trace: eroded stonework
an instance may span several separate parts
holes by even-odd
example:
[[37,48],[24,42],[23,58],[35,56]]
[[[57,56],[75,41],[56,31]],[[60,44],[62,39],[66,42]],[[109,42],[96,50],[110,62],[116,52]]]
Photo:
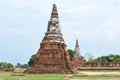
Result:
[[78,40],[76,40],[76,43],[74,51],[74,59],[78,59],[81,58],[79,45],[78,42]]
[[79,67],[83,65],[84,61],[83,61],[81,56],[80,51],[78,40],[76,40],[76,45],[75,46],[74,53],[72,61],[76,67]]
[[60,25],[60,23],[58,19],[58,14],[56,5],[54,3],[53,7],[50,20],[48,23],[48,25],[47,32],[46,32],[44,37],[40,45],[40,49],[38,51],[36,55],[37,58],[35,63],[33,67],[29,69],[25,70],[25,73],[75,73],[76,69],[75,71],[74,64],[73,65],[71,61],[70,62],[70,57],[66,49],[66,45],[62,36]]

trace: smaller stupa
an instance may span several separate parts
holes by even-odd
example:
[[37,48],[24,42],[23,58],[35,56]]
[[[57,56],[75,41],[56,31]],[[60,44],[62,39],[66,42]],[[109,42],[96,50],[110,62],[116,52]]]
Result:
[[73,59],[74,65],[78,67],[83,65],[83,62],[82,57],[80,53],[80,50],[78,40],[76,40],[76,43],[74,51]]
[[74,51],[74,59],[78,59],[81,58],[80,50],[78,42],[78,40],[76,40],[76,43]]

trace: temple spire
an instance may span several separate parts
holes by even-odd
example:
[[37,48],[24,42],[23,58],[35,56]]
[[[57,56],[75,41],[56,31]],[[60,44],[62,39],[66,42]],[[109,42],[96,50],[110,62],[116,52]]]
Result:
[[48,39],[50,40],[48,41],[61,42],[59,43],[64,43],[64,40],[62,36],[60,23],[59,20],[58,15],[57,8],[55,4],[53,4],[52,12],[51,13],[51,17],[49,21],[48,22],[47,32],[45,34],[45,39],[49,40]]
[[51,17],[58,17],[58,15],[57,8],[55,4],[53,4],[52,12],[51,13]]
[[78,40],[76,40],[76,43],[74,52],[74,56],[75,60],[76,58],[80,58],[81,57],[80,52],[80,50]]
[[77,38],[76,41],[76,47],[79,47],[78,40]]

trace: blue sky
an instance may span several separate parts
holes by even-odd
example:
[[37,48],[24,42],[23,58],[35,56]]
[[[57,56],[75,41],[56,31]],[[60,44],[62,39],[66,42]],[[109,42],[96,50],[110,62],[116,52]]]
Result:
[[55,3],[57,6],[59,14],[59,18],[60,20],[62,33],[68,48],[73,49],[74,51],[75,44],[75,40],[78,39],[81,52],[81,56],[82,54],[83,56],[87,53],[91,53],[95,57],[103,55],[112,54],[120,54],[120,0],[0,0],[0,61],[13,63],[14,64],[18,63],[16,62],[23,63],[27,63],[30,57],[38,51],[40,42],[41,42],[43,38],[47,28],[48,21],[49,21],[53,3]]

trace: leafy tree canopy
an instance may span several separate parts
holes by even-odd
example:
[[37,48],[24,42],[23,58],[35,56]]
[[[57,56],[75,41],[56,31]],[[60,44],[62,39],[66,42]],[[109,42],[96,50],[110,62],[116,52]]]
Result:
[[69,49],[67,50],[71,58],[74,56],[74,51],[71,49]]
[[94,59],[92,62],[120,62],[120,55],[112,54],[110,54],[106,56],[102,56]]
[[0,62],[0,68],[4,68],[2,69],[7,68],[13,68],[13,65],[10,63],[4,62]]
[[28,68],[31,67],[27,64],[24,64],[16,63],[18,64],[14,67],[19,68]]
[[34,56],[33,54],[28,62],[28,63],[31,68],[34,64],[36,59],[36,54],[34,54]]

